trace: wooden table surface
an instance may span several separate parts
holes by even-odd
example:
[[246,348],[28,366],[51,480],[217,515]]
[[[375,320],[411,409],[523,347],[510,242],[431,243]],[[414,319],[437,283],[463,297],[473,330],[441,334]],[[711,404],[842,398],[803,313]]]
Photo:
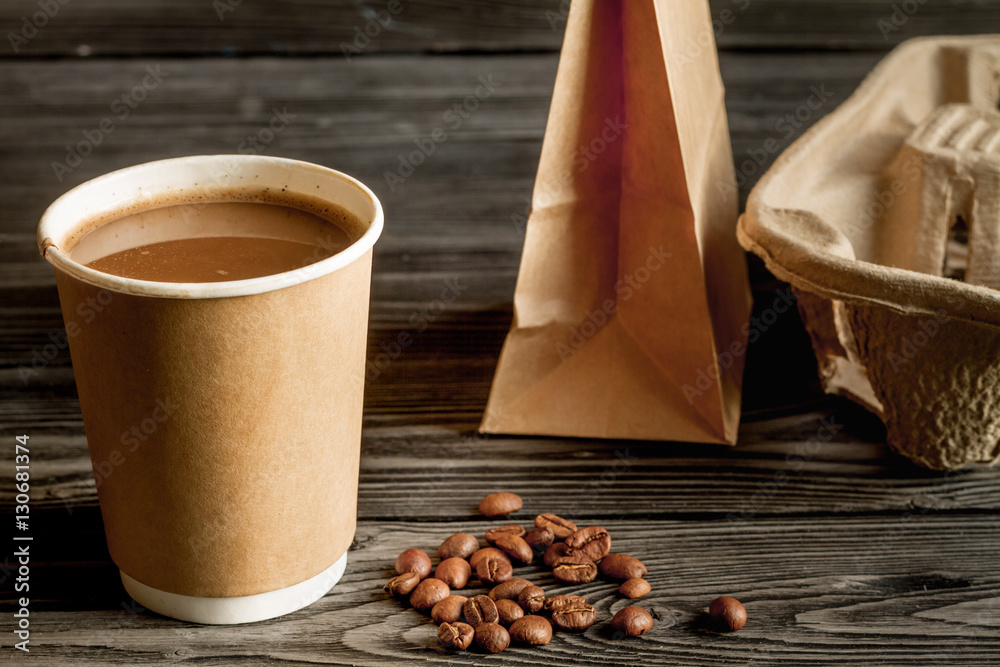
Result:
[[[5,0],[0,9],[4,40],[0,53],[0,329],[2,522],[13,524],[14,436],[28,434],[32,453],[31,652],[13,650],[13,548],[0,568],[4,664],[533,664],[1000,665],[1000,477],[984,468],[945,474],[920,469],[887,450],[880,422],[853,404],[821,395],[806,335],[794,310],[780,317],[749,351],[739,446],[477,436],[476,431],[510,315],[523,232],[513,221],[526,207],[538,159],[564,24],[561,0],[401,0],[387,28],[371,26],[388,1],[96,0]],[[51,269],[37,254],[33,231],[44,207],[67,188],[114,169],[162,157],[240,151],[249,136],[262,138],[261,152],[322,163],[355,175],[373,187],[386,208],[387,227],[375,251],[370,356],[406,330],[415,342],[367,384],[357,536],[342,583],[312,607],[271,621],[234,627],[197,626],[160,617],[129,601],[106,550],[80,412]],[[381,588],[399,551],[414,546],[433,551],[443,538],[462,529],[481,534],[490,523],[475,516],[479,498],[493,490],[512,490],[526,499],[521,523],[546,510],[610,529],[616,548],[645,560],[654,592],[640,601],[658,621],[640,640],[613,641],[606,620],[625,603],[605,581],[576,587],[597,606],[601,621],[582,635],[559,634],[543,649],[513,648],[497,656],[445,653],[429,620],[387,598]],[[1000,32],[1000,0],[713,0],[735,155],[741,163],[774,138],[782,147],[845,99],[890,47],[906,38],[932,33]],[[443,113],[473,91],[481,75],[502,83],[405,182],[391,189],[383,176],[417,140],[443,125]],[[706,629],[700,614],[722,593],[742,599],[751,618],[742,632],[721,636]],[[784,287],[751,260],[758,312]],[[95,134],[106,117],[115,124],[77,165],[67,163],[67,147]],[[161,75],[125,118],[114,101],[143,82],[150,67]],[[822,108],[789,125],[817,87],[830,93]],[[457,299],[442,309],[433,303],[448,281],[461,286]],[[261,135],[276,109],[290,119],[281,133]],[[767,165],[751,170],[741,187],[742,200]],[[376,36],[347,50],[343,47],[367,28]],[[552,576],[532,570],[531,578],[554,590]],[[801,463],[785,458],[818,441]],[[828,442],[816,439],[831,421],[836,427]]]

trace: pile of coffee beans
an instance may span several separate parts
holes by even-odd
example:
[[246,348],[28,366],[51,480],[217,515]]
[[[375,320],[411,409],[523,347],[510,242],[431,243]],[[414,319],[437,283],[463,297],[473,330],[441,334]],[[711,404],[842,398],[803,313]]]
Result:
[[[541,560],[557,581],[569,584],[591,583],[598,575],[621,583],[619,593],[632,600],[650,593],[646,566],[634,556],[612,552],[612,539],[608,531],[598,526],[579,527],[571,521],[549,513],[538,514],[530,531],[517,523],[488,529],[484,535],[487,546],[483,547],[475,535],[460,532],[445,539],[437,549],[439,563],[435,569],[427,553],[414,547],[401,553],[395,561],[396,576],[383,586],[385,591],[399,600],[407,599],[413,608],[429,615],[438,626],[438,639],[445,648],[462,651],[474,645],[488,654],[505,650],[512,641],[522,645],[545,645],[551,641],[554,626],[560,631],[582,632],[597,622],[597,611],[581,595],[547,595],[546,591],[524,578],[514,577],[514,569]],[[639,637],[653,628],[653,616],[640,606],[627,606],[614,615],[610,623],[616,637]],[[725,597],[713,601],[709,612],[714,624],[723,630],[738,631],[746,622],[746,611],[736,599]],[[479,505],[480,513],[488,517],[504,517],[523,508],[521,497],[504,491],[486,496]],[[468,597],[451,593],[466,587],[474,577],[491,588],[487,594]]]

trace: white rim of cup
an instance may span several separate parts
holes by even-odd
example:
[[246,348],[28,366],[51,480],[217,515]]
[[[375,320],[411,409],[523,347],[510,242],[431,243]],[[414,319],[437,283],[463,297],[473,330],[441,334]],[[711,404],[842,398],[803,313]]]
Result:
[[[216,298],[253,295],[284,288],[329,274],[348,265],[369,251],[381,234],[384,224],[384,214],[379,200],[369,188],[355,178],[330,168],[304,161],[268,156],[220,154],[191,156],[154,161],[114,171],[80,184],[62,195],[47,208],[40,219],[37,235],[38,248],[43,257],[59,270],[89,284],[117,292],[144,296],[185,299]],[[187,164],[201,167],[242,162],[247,167],[267,165],[305,172],[353,186],[371,202],[375,214],[364,233],[343,251],[299,269],[250,279],[209,283],[173,283],[130,279],[94,270],[74,261],[59,248],[59,243],[89,219],[137,204],[142,200],[168,194],[174,197],[182,196],[184,188],[169,188],[158,190],[154,181],[94,208],[82,205],[83,201],[92,197],[91,190],[149,171]],[[202,186],[192,183],[185,186],[193,192],[203,193],[212,190],[214,186]],[[288,191],[289,199],[297,194],[323,198],[322,193]],[[217,187],[240,187],[228,183]],[[261,186],[258,182],[253,188],[259,191]],[[90,215],[82,214],[78,211],[90,211]],[[275,182],[271,187],[280,188]]]

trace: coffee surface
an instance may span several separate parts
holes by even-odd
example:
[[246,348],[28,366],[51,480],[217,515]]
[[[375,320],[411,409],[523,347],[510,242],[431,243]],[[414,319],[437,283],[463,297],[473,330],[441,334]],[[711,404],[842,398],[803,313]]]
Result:
[[[123,217],[108,223],[83,239],[70,256],[89,268],[130,279],[177,283],[206,283],[249,279],[296,270],[332,256],[348,247],[354,241],[341,226],[312,213],[287,206],[263,203],[229,202],[163,207]],[[348,214],[341,210],[335,213],[338,219]]]

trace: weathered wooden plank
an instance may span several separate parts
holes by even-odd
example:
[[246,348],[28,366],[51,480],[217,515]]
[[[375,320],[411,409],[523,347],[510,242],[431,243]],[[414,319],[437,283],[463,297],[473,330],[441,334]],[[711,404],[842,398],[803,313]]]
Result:
[[[607,624],[612,614],[630,602],[618,597],[615,584],[601,580],[578,586],[559,586],[541,565],[516,570],[552,593],[571,592],[585,595],[598,609],[599,622],[584,634],[557,633],[551,645],[541,649],[513,648],[489,659],[495,664],[664,664],[925,665],[936,664],[980,666],[996,663],[1000,650],[1000,582],[993,560],[1000,543],[1000,520],[995,516],[969,516],[957,521],[951,516],[894,514],[885,516],[813,517],[797,521],[759,518],[735,531],[724,521],[625,520],[601,523],[612,532],[614,550],[638,555],[648,566],[653,593],[635,602],[651,611],[657,620],[652,631],[639,640],[615,640]],[[385,595],[381,589],[397,553],[414,545],[432,552],[444,537],[460,530],[480,534],[491,524],[484,521],[412,522],[361,522],[345,577],[331,593],[306,610],[264,623],[222,628],[200,627],[165,619],[136,608],[116,581],[116,571],[103,555],[94,561],[45,565],[35,570],[41,593],[32,612],[33,654],[51,665],[63,660],[75,664],[282,664],[471,664],[484,656],[445,653],[437,644],[433,623]],[[735,595],[747,606],[749,622],[738,634],[720,635],[705,626],[703,614],[710,600],[721,594]],[[61,539],[66,551],[73,542]]]
[[[287,59],[149,59],[141,61],[0,61],[0,200],[0,384],[0,435],[32,435],[34,567],[32,615],[37,659],[48,664],[373,664],[421,662],[467,664],[485,657],[441,653],[430,626],[380,593],[396,553],[410,545],[433,549],[444,536],[464,528],[481,534],[488,523],[470,518],[482,493],[503,488],[521,492],[528,504],[518,521],[546,509],[612,528],[619,549],[635,552],[651,566],[658,630],[635,642],[612,642],[605,620],[622,605],[608,583],[583,586],[602,612],[602,623],[582,636],[561,635],[545,650],[513,650],[491,660],[500,664],[991,664],[999,654],[1000,581],[992,569],[1000,533],[996,512],[1000,499],[995,471],[973,470],[947,475],[920,470],[888,452],[877,419],[844,402],[818,398],[812,356],[794,313],[781,318],[750,350],[740,447],[527,438],[482,438],[474,434],[506,327],[523,234],[510,216],[523,212],[536,166],[556,62],[553,53],[514,56]],[[207,629],[163,619],[130,606],[108,557],[66,350],[46,351],[62,328],[50,268],[36,256],[32,232],[43,206],[69,186],[121,166],[172,155],[232,151],[267,124],[275,107],[296,115],[263,151],[337,166],[372,184],[386,205],[390,224],[376,251],[370,356],[415,324],[449,279],[468,286],[388,367],[372,374],[367,393],[357,539],[344,583],[312,609],[253,626]],[[826,54],[726,52],[722,57],[737,165],[745,166],[741,197],[776,156],[763,148],[771,138],[781,147],[844,99],[880,55],[874,52]],[[501,83],[395,192],[382,177],[430,131],[446,123],[444,114],[490,75]],[[60,183],[51,165],[113,110],[110,105],[158,66],[170,74]],[[735,636],[710,634],[697,616],[712,596],[734,593],[748,604],[752,623]],[[752,261],[758,312],[783,288]],[[504,12],[517,2],[486,9],[471,2],[449,19],[456,30],[478,11]],[[159,7],[181,25],[185,1],[132,8],[138,17]],[[0,503],[9,508],[9,451],[1,449]],[[823,100],[797,127],[787,117],[822,96]],[[904,26],[907,31],[941,7],[928,3]],[[779,6],[778,0],[759,0],[737,19],[750,26],[751,9]],[[836,428],[828,443],[818,439],[830,419]],[[295,22],[286,15],[273,21],[277,33]],[[80,20],[74,29],[84,36],[94,25]],[[530,576],[550,587],[551,577],[539,571]],[[0,564],[0,579],[10,575],[10,561]],[[193,50],[207,43],[194,30]],[[271,11],[245,3],[236,10]]]
[[[469,247],[517,257],[522,236],[512,217],[524,213],[533,182],[557,64],[556,55],[535,56],[449,57],[386,57],[349,64],[338,61],[296,59],[95,61],[0,63],[0,113],[6,118],[0,130],[0,192],[8,204],[0,212],[0,224],[6,233],[30,235],[43,208],[65,189],[110,170],[155,158],[191,154],[258,150],[246,140],[264,133],[261,152],[316,161],[346,170],[368,182],[384,201],[389,223],[379,249],[392,269],[414,270],[410,260],[422,258],[420,250],[433,250],[430,267],[450,251],[452,260],[467,262]],[[722,57],[735,152],[741,163],[772,138],[782,147],[845,99],[879,58],[877,54],[814,55],[733,53]],[[386,172],[399,172],[400,165],[435,128],[446,129],[448,136],[403,183],[387,183]],[[741,189],[743,196],[777,154],[772,150],[749,172]],[[272,136],[267,127],[276,109],[289,117],[287,126]],[[5,284],[25,280],[5,261],[3,266]],[[143,90],[149,67],[160,73],[162,82]],[[135,93],[146,97],[131,111],[120,100]],[[98,131],[104,117],[115,124],[110,134]],[[10,255],[0,242],[5,260],[24,260],[30,255]],[[809,117],[799,122],[793,115],[805,105]],[[813,89],[822,91],[818,111],[806,106],[819,99]],[[479,77],[495,83],[489,93]],[[48,275],[36,267],[31,277]],[[466,118],[453,114],[456,103]],[[76,167],[78,154],[89,152]],[[101,140],[96,146],[84,133]]]
[[[411,402],[370,387],[362,450],[359,514],[364,519],[397,518],[417,521],[460,518],[473,512],[485,491],[512,490],[533,504],[561,515],[618,518],[638,515],[651,517],[720,516],[736,525],[758,516],[885,511],[997,510],[1000,506],[1000,489],[994,471],[980,469],[946,474],[921,470],[886,451],[882,429],[874,417],[838,401],[841,410],[812,412],[743,423],[737,449],[709,445],[544,438],[479,437],[474,432],[482,407],[468,402],[454,404],[434,392]],[[33,403],[13,397],[4,402],[3,422],[8,436],[23,432],[33,436],[32,495],[35,510],[50,513],[43,522],[65,522],[73,511],[97,507],[95,484],[75,400],[44,399]],[[433,381],[420,381],[400,389],[409,392],[431,392]],[[5,482],[0,488],[0,501],[13,502],[13,485]],[[14,465],[0,467],[0,479],[10,481]],[[453,381],[454,392],[468,391],[471,383]],[[44,427],[18,421],[18,414],[29,415]],[[12,463],[12,452],[2,450],[0,460]],[[103,466],[101,477],[115,474],[113,467]],[[483,401],[488,383],[476,388]]]
[[[107,55],[191,54],[195,55],[320,54],[354,58],[376,53],[435,52],[555,51],[560,47],[569,0],[341,0],[319,3],[302,0],[247,2],[240,0],[155,0],[137,4],[121,0],[8,0],[0,5],[0,26],[4,34],[0,57]],[[1000,19],[1000,0],[837,0],[711,0],[714,28],[720,48],[843,48],[885,50],[904,39],[931,34],[967,34],[997,31]]]

